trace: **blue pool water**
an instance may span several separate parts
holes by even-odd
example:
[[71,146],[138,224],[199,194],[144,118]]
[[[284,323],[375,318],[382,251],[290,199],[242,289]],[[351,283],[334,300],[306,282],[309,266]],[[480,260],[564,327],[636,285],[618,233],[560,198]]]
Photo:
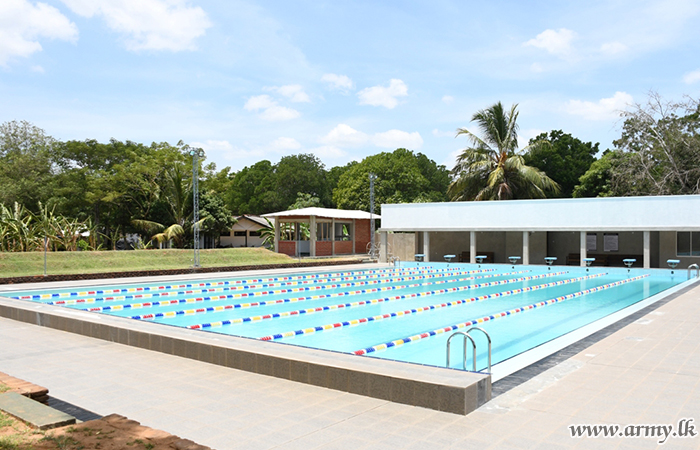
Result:
[[[444,367],[446,342],[451,333],[477,326],[488,332],[493,341],[493,364],[501,362],[612,314],[685,281],[685,275],[665,270],[528,266],[427,263],[403,263],[400,267],[300,274],[137,285],[97,286],[36,292],[10,292],[10,297],[187,328],[361,355]],[[474,335],[478,348],[478,371],[486,368],[486,339],[479,333]],[[451,367],[462,368],[461,338],[455,341]]]

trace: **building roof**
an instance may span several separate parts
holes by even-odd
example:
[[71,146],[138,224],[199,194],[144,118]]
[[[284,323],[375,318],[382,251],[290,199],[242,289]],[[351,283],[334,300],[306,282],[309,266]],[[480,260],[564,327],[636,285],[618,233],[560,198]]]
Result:
[[387,231],[663,231],[700,231],[700,194],[672,196],[617,197],[593,198],[488,201],[398,204],[382,204],[382,230]]
[[262,217],[308,217],[312,216],[335,219],[369,219],[371,218],[378,219],[382,217],[376,214],[371,215],[368,212],[355,210],[345,210],[315,207],[314,207],[305,208],[285,211],[266,214]]
[[261,228],[265,228],[269,226],[266,220],[262,217],[254,215],[242,215],[235,218],[237,221],[232,227],[233,230],[257,230]]

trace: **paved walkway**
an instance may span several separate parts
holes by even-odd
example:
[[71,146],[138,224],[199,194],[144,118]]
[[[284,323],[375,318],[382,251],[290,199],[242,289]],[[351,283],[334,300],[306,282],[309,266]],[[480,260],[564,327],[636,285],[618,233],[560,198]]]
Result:
[[[569,424],[676,424],[683,418],[695,419],[696,433],[700,427],[700,287],[696,287],[542,374],[500,396],[466,417],[393,403],[221,367],[0,318],[0,370],[49,388],[51,395],[102,415],[117,413],[219,450],[238,449],[440,449],[444,448],[479,449],[658,448],[658,438],[570,438]],[[688,438],[669,437],[663,448],[700,448],[700,436]]]

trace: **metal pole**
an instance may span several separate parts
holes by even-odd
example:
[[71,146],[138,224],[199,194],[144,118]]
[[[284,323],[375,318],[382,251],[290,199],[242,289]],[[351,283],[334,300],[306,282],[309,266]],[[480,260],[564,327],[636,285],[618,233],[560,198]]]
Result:
[[371,237],[370,257],[376,257],[375,242],[375,221],[373,216],[374,214],[374,182],[377,178],[375,174],[369,172],[370,190],[370,211],[371,233],[370,239]]
[[194,237],[193,248],[194,252],[193,265],[194,268],[200,268],[199,247],[199,197],[198,180],[199,158],[204,156],[204,153],[202,149],[194,149],[189,152],[193,158],[192,186],[193,196],[193,231]]
[[48,240],[48,236],[45,236],[44,241],[44,276],[47,276],[47,252]]

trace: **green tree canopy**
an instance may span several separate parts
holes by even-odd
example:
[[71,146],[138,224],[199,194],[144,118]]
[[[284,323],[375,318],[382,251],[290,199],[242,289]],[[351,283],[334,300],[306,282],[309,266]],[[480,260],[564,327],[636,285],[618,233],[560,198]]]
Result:
[[53,180],[52,158],[56,141],[41,129],[25,121],[11,121],[0,124],[0,191],[0,204],[11,205],[17,202],[32,211],[37,213],[40,202],[45,202],[51,196]]
[[[463,127],[458,129],[457,136],[466,135],[472,145],[462,151],[452,172],[454,180],[449,187],[448,194],[453,201],[476,200],[498,200],[532,198],[545,198],[548,193],[557,194],[559,190],[559,185],[539,169],[526,165],[522,156],[518,151],[518,142],[517,105],[513,105],[509,111],[504,110],[503,104],[499,102],[474,114],[472,120],[480,131],[482,138]],[[546,141],[537,141],[521,151],[528,151],[543,145],[547,145]]]
[[631,195],[679,195],[700,193],[700,113],[700,101],[690,98],[680,102],[666,101],[656,93],[651,93],[645,105],[634,105],[631,110],[623,114],[625,119],[621,137],[613,143],[626,156],[615,159],[611,174],[611,193],[616,196]]
[[[590,167],[595,160],[599,144],[585,143],[560,130],[552,130],[549,134],[543,133],[530,140],[529,150],[522,155],[526,165],[537,168],[547,174],[550,178],[558,183],[561,189],[559,197],[571,197],[575,187],[579,183],[579,179]],[[547,141],[551,145],[536,145],[541,141]]]
[[273,166],[269,160],[262,160],[251,166],[244,168],[234,176],[233,180],[225,198],[228,207],[236,215],[251,214],[258,215],[275,211],[276,205],[278,204],[277,197],[275,190],[275,182]]
[[401,148],[391,153],[384,152],[364,158],[361,162],[352,165],[339,177],[337,186],[333,193],[333,199],[339,209],[353,209],[369,211],[369,174],[374,173],[377,177],[375,184],[375,211],[379,213],[381,203],[409,203],[419,201],[446,201],[446,196],[445,192],[449,183],[449,175],[447,170],[444,166],[440,166],[420,153],[416,154],[409,150]]

